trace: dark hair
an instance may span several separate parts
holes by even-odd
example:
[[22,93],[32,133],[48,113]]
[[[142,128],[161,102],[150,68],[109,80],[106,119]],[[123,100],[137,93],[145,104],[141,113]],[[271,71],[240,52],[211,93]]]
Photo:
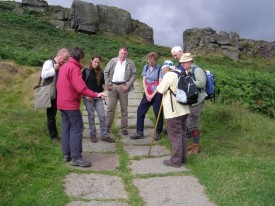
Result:
[[124,46],[122,46],[121,48],[120,46],[119,52],[121,50],[128,51],[128,47]]
[[71,57],[78,61],[79,63],[80,59],[83,59],[84,57],[84,53],[83,49],[79,48],[81,47],[75,46],[71,51]]
[[[99,67],[95,69],[95,68],[92,67],[92,63],[90,63],[90,69],[93,69],[94,70],[96,74],[96,78],[98,86],[100,85],[100,81],[102,77],[102,70],[99,64]],[[101,56],[97,54],[96,54],[94,55],[93,55],[91,59],[92,61],[96,58],[98,58],[101,62]]]
[[96,54],[94,55],[93,55],[91,59],[94,60],[96,58],[97,58],[101,61],[102,60],[100,55]]

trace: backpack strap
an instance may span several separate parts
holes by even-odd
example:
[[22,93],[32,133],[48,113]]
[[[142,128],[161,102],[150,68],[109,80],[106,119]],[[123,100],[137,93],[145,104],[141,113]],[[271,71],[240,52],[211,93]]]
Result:
[[172,93],[175,97],[177,95],[172,91],[170,87],[168,89],[170,92],[170,99],[172,110],[173,113],[174,111],[174,109],[172,99]]

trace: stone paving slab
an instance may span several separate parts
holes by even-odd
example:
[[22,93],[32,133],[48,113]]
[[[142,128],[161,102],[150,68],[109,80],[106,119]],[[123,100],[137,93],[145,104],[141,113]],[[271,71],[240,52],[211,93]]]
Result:
[[115,154],[111,154],[93,153],[85,153],[85,152],[82,154],[84,159],[91,162],[93,166],[89,167],[75,167],[71,166],[71,167],[82,170],[101,171],[105,170],[106,171],[114,171],[118,166],[119,168],[119,156]]
[[212,206],[216,205],[208,199],[204,193],[203,188],[198,181],[198,179],[192,176],[170,176],[168,177],[158,177],[143,179],[135,179],[134,183],[138,188],[147,206],[158,206],[162,205],[169,206],[182,205],[193,206],[197,206],[201,205],[206,206]]
[[99,141],[95,143],[91,142],[89,138],[83,138],[82,141],[82,147],[83,152],[93,152],[97,153],[102,152],[102,153],[111,152],[115,152],[116,149],[115,144],[116,143],[110,143],[103,141],[102,142],[99,138]]
[[[148,156],[148,154],[150,146],[130,146],[126,145],[125,148],[125,149],[128,153],[131,158],[139,156]],[[170,152],[166,147],[157,145],[153,145],[151,151],[150,156],[160,156],[169,155],[170,153]]]
[[105,175],[99,174],[82,174],[70,173],[70,174],[66,176],[65,181],[64,188],[65,186],[65,193],[69,196],[79,197],[87,199],[108,199],[123,198],[127,198],[127,194],[124,188],[124,186],[120,178],[116,176]]
[[170,156],[163,156],[165,157],[155,158],[147,158],[137,161],[138,160],[133,160],[129,167],[132,169],[132,174],[136,175],[139,174],[163,174],[171,172],[177,172],[190,171],[185,166],[179,167],[181,168],[168,167],[163,165],[163,160],[171,159],[170,158]]
[[151,141],[154,129],[152,128],[146,128],[145,130],[144,128],[144,132],[145,138],[143,139],[131,140],[130,137],[136,133],[136,129],[128,129],[128,134],[129,132],[128,136],[122,136],[122,139],[121,140],[124,144],[129,145],[150,145],[151,143]]
[[81,201],[75,201],[71,202],[65,205],[68,206],[128,206],[128,204],[126,203],[117,202],[111,201],[113,202],[109,202],[103,201],[105,202],[95,201],[91,201],[87,202]]
[[[144,125],[147,127],[154,127],[154,125],[151,120],[147,117],[145,117],[144,121]],[[128,119],[128,127],[132,127],[136,128],[137,121],[136,118],[134,119]],[[115,118],[115,123],[117,127],[120,127],[121,123],[121,119],[117,118],[116,120]]]

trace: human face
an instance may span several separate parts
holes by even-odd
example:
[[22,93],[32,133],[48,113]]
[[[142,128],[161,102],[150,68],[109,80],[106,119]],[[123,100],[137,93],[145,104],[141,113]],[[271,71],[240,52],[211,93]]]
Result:
[[184,52],[180,51],[178,52],[173,54],[173,57],[179,61],[181,56],[183,53]]
[[191,61],[188,62],[180,63],[183,68],[188,71],[190,70],[192,63]]
[[168,66],[163,69],[162,70],[163,75],[164,75],[168,72],[170,68]]
[[92,68],[96,69],[100,67],[100,64],[101,62],[99,58],[93,58],[95,59],[91,60],[90,64]]
[[150,56],[148,59],[148,64],[153,67],[156,65],[156,58],[154,56]]
[[64,53],[58,56],[57,59],[57,63],[60,65],[62,65],[68,61],[70,56],[69,55],[68,53],[64,52]]
[[119,58],[120,61],[125,61],[127,57],[128,53],[128,51],[127,50],[122,48],[123,49],[120,49],[118,58]]

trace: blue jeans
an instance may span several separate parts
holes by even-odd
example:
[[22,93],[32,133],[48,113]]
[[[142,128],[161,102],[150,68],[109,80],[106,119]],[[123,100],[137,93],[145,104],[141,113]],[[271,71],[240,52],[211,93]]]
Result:
[[83,121],[82,116],[80,110],[59,110],[61,111],[62,123],[62,136],[61,134],[62,142],[62,146],[63,154],[66,155],[70,155],[71,158],[81,158],[82,156],[82,139],[83,125]]
[[104,107],[103,101],[101,98],[97,99],[91,99],[90,101],[85,98],[83,98],[86,109],[88,113],[89,126],[90,130],[90,135],[92,136],[96,136],[97,131],[96,133],[95,118],[95,110],[96,110],[100,125],[101,134],[101,138],[103,139],[108,137],[109,136],[106,124],[106,121]]
[[[142,132],[143,134],[144,126],[144,122],[145,116],[151,106],[153,106],[153,110],[156,118],[157,119],[161,103],[162,99],[162,94],[158,93],[154,96],[154,97],[151,102],[147,101],[146,96],[144,93],[141,101],[137,110],[137,126],[136,131],[138,132]],[[159,122],[158,120],[156,131],[159,133],[161,133],[163,128],[163,109],[159,117]]]

